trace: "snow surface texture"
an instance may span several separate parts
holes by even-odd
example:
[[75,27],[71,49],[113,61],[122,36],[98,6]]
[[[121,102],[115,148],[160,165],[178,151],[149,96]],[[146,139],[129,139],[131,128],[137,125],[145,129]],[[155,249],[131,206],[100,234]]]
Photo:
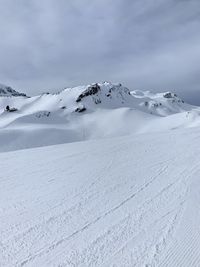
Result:
[[[38,96],[28,98],[24,96],[12,97],[0,97],[0,151],[6,151],[48,145],[70,142],[126,135],[136,133],[142,133],[156,131],[162,131],[168,129],[194,126],[199,124],[199,109],[193,106],[186,104],[173,93],[152,94],[149,92],[135,91],[131,92],[120,84],[113,84],[105,82],[86,86],[81,86],[73,88],[68,88],[56,94],[45,94]],[[5,111],[7,104],[11,109],[16,108],[16,112],[9,112]]]
[[0,153],[1,166],[0,181],[1,192],[0,197],[1,206],[0,211],[0,260],[1,266],[129,266],[199,266],[200,260],[199,248],[200,244],[200,233],[199,229],[200,215],[199,207],[200,199],[199,187],[200,165],[199,161],[200,145],[200,132],[198,127],[185,130],[178,130],[165,133],[156,133],[113,138],[60,145],[10,152]]
[[[0,266],[43,266],[76,267],[111,266],[116,267],[149,266],[186,266],[200,266],[200,213],[199,209],[200,197],[200,160],[200,109],[185,103],[174,94],[167,92],[163,94],[153,94],[149,92],[131,91],[119,84],[102,83],[89,86],[82,86],[65,90],[57,94],[49,94],[28,98],[24,96],[8,96],[0,98],[1,113],[0,118],[0,186]],[[3,110],[8,106],[18,110],[13,112]]]

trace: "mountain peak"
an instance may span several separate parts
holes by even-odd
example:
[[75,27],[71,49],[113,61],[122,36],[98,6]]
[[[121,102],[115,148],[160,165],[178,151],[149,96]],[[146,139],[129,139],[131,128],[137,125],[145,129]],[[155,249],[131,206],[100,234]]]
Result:
[[26,97],[26,94],[18,92],[11,87],[3,84],[0,84],[0,96],[7,97],[15,96],[13,97],[21,96]]

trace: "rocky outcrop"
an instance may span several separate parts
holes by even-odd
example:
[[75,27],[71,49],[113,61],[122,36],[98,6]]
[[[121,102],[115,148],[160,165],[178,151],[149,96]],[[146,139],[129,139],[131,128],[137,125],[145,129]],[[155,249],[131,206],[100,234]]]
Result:
[[79,107],[75,109],[75,112],[81,113],[87,110],[86,109],[83,105],[82,107]]
[[163,94],[163,97],[166,98],[172,98],[177,97],[177,95],[170,92],[167,92]]
[[80,94],[76,100],[76,102],[80,102],[83,98],[91,95],[94,95],[99,92],[101,88],[100,87],[97,83],[95,84],[94,84],[90,86],[88,86],[88,88]]
[[4,85],[0,84],[0,96],[4,96],[8,97],[11,96],[17,97],[19,96],[26,97],[26,94],[22,93],[20,93],[15,90],[9,86]]

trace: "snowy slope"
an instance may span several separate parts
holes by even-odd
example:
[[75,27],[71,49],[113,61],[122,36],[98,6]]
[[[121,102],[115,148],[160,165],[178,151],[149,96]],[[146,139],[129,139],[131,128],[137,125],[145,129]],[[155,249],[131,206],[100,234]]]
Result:
[[[149,92],[135,91],[130,92],[130,90],[120,84],[114,84],[106,82],[96,84],[65,89],[57,94],[44,94],[37,96],[28,98],[24,96],[12,97],[0,97],[0,151],[4,151],[48,145],[109,137],[128,135],[156,131],[161,131],[175,128],[196,126],[200,125],[199,112],[198,108],[185,103],[174,94],[168,92],[160,94],[153,94]],[[15,112],[8,112],[4,110],[7,105],[11,108],[17,108]]]
[[0,210],[0,266],[79,266],[83,267],[94,266],[187,266],[192,266],[196,267],[200,265],[200,255],[199,251],[200,239],[199,223],[200,219],[199,205],[200,201],[199,187],[200,165],[199,161],[200,145],[200,127],[195,128],[174,130],[161,133],[152,133],[97,140],[4,153],[0,154],[1,169],[0,176],[0,201],[1,205]]
[[200,217],[199,206],[200,200],[199,187],[200,165],[199,161],[200,145],[200,108],[184,103],[176,94],[168,92],[154,94],[148,91],[131,91],[122,85],[105,82],[91,85],[65,89],[57,94],[44,94],[32,97],[28,97],[5,86],[0,86],[0,153],[0,204],[0,266],[57,266],[61,267],[118,266],[122,267],[131,266],[181,266],[200,266],[200,234],[199,227]]

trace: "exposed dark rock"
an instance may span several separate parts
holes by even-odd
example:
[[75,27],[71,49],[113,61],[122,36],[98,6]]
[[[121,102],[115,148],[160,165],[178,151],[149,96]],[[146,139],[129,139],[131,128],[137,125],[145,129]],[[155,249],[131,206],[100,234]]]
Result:
[[101,102],[101,100],[100,99],[96,99],[94,100],[95,104],[100,104]]
[[17,108],[10,108],[9,112],[14,112],[18,110]]
[[44,111],[40,112],[37,114],[36,115],[37,118],[45,117],[49,117],[51,113],[52,112],[47,111]]
[[159,108],[159,104],[157,103],[153,103],[153,107],[157,108],[158,106]]
[[163,97],[166,98],[173,98],[174,95],[170,92],[168,92],[164,94]]
[[79,107],[75,109],[75,112],[79,112],[80,113],[86,111],[86,109],[83,105],[83,107]]
[[80,102],[83,98],[91,95],[94,95],[100,91],[100,87],[96,82],[96,84],[89,86],[84,92],[80,94],[76,100],[76,102]]
[[14,112],[18,110],[15,108],[11,108],[7,105],[5,110],[8,112]]

